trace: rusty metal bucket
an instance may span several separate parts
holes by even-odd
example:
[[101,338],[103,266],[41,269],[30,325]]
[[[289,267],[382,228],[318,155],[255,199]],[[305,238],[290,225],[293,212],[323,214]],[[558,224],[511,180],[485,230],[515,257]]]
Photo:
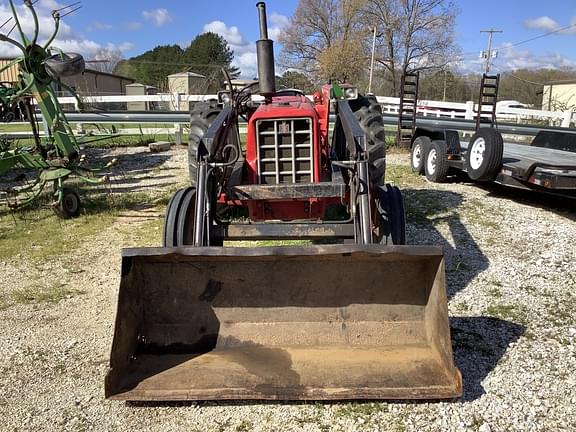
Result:
[[127,400],[187,400],[242,399],[294,400],[454,398],[461,395],[461,375],[453,363],[445,288],[444,263],[441,249],[437,247],[329,245],[325,246],[246,248],[157,248],[124,250],[117,319],[105,392],[107,398]]

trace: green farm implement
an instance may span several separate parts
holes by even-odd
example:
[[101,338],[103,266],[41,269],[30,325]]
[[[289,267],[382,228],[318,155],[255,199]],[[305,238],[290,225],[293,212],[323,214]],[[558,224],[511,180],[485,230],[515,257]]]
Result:
[[[81,55],[65,53],[51,46],[59,30],[61,15],[72,12],[66,7],[52,12],[54,23],[54,32],[43,45],[39,45],[39,21],[31,0],[24,0],[25,6],[29,9],[34,25],[33,35],[29,38],[24,32],[13,0],[9,0],[13,18],[21,41],[12,38],[8,35],[0,34],[0,42],[10,43],[21,51],[21,55],[2,68],[1,72],[17,65],[19,70],[18,82],[0,87],[0,96],[3,107],[18,107],[29,122],[34,136],[33,145],[26,147],[13,146],[6,139],[0,146],[0,176],[14,169],[35,170],[36,174],[32,183],[20,188],[10,188],[3,192],[20,196],[24,193],[28,194],[25,199],[17,201],[10,206],[24,206],[36,199],[49,184],[53,185],[55,210],[59,216],[66,218],[78,216],[80,209],[80,199],[75,190],[64,186],[64,182],[72,175],[88,183],[99,183],[106,180],[105,176],[96,178],[91,175],[96,171],[101,171],[104,167],[95,169],[87,167],[83,157],[80,153],[80,144],[76,139],[55,93],[53,83],[57,83],[77,98],[79,107],[83,105],[73,90],[59,80],[63,77],[79,74],[84,71],[85,62]],[[32,100],[34,100],[43,117],[45,135],[41,138],[39,134]]]

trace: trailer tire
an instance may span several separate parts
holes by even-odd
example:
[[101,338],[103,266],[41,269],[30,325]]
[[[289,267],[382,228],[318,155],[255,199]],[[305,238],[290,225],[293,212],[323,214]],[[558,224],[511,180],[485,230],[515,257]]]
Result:
[[381,107],[374,96],[365,96],[359,95],[357,99],[349,101],[350,107],[367,137],[367,146],[369,170],[370,180],[374,187],[381,186],[385,183],[386,150],[385,131]]
[[376,230],[374,236],[374,242],[387,245],[402,245],[406,244],[406,220],[402,194],[398,187],[388,184],[376,188],[375,202],[377,215],[376,216]]
[[199,102],[195,104],[191,110],[190,117],[189,139],[188,152],[188,160],[190,181],[192,186],[196,186],[197,176],[197,151],[200,141],[214,120],[222,110],[218,105],[218,100],[212,99],[206,102]]
[[466,157],[466,165],[467,173],[471,180],[480,181],[489,181],[494,179],[501,168],[503,153],[503,140],[501,134],[495,130],[490,128],[485,128],[479,130],[472,138],[468,146]]
[[425,170],[425,166],[426,154],[430,145],[431,141],[429,137],[425,136],[418,136],[413,142],[411,148],[411,152],[410,156],[411,164],[412,171],[419,174],[424,174]]
[[447,147],[445,142],[440,140],[435,140],[431,142],[426,154],[425,163],[425,174],[427,179],[432,182],[439,183],[446,182],[448,170],[447,155]]

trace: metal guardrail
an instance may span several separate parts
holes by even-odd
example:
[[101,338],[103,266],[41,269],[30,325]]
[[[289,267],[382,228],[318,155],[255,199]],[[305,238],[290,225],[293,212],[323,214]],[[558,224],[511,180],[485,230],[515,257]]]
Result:
[[[67,119],[73,123],[100,124],[147,124],[189,124],[190,114],[186,112],[169,111],[165,112],[151,112],[117,112],[95,113],[88,112],[80,113],[74,112],[66,113]],[[467,132],[475,130],[475,120],[429,117],[418,116],[416,120],[416,126],[443,129],[450,129]],[[540,131],[559,131],[576,134],[576,130],[571,128],[530,125],[524,125],[512,123],[498,123],[497,128],[503,134],[526,136],[534,136]],[[24,132],[0,133],[0,137],[9,138],[22,138],[31,136],[31,133]],[[385,113],[383,117],[385,124],[395,126],[397,122],[397,114]],[[173,133],[175,129],[171,129],[168,133]],[[37,120],[42,121],[41,114]],[[330,121],[334,121],[333,116]],[[159,129],[156,133],[160,133]]]

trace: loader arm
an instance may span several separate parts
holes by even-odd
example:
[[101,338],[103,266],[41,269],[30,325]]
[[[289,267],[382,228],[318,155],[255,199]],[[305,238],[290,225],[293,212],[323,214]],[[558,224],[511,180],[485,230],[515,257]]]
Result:
[[365,132],[360,126],[349,105],[348,101],[342,100],[337,102],[336,111],[337,121],[341,126],[345,136],[350,159],[354,164],[353,168],[354,174],[351,181],[351,201],[357,203],[357,206],[352,206],[352,211],[357,213],[356,218],[358,228],[357,230],[360,244],[372,244],[372,227],[370,207],[370,185],[366,144],[367,140]]
[[[237,138],[238,130],[237,123],[238,113],[231,107],[224,107],[206,132],[199,144],[197,154],[197,197],[195,207],[194,232],[193,236],[194,246],[204,246],[207,233],[210,233],[207,229],[209,221],[209,208],[211,196],[209,192],[209,184],[215,174],[214,169],[224,168],[233,165],[241,155],[241,149]],[[232,133],[233,139],[232,147],[235,147],[232,160],[227,160],[224,149],[230,146],[227,143]],[[219,180],[219,185],[224,185],[227,180],[226,174],[230,170],[219,170],[224,174]]]

